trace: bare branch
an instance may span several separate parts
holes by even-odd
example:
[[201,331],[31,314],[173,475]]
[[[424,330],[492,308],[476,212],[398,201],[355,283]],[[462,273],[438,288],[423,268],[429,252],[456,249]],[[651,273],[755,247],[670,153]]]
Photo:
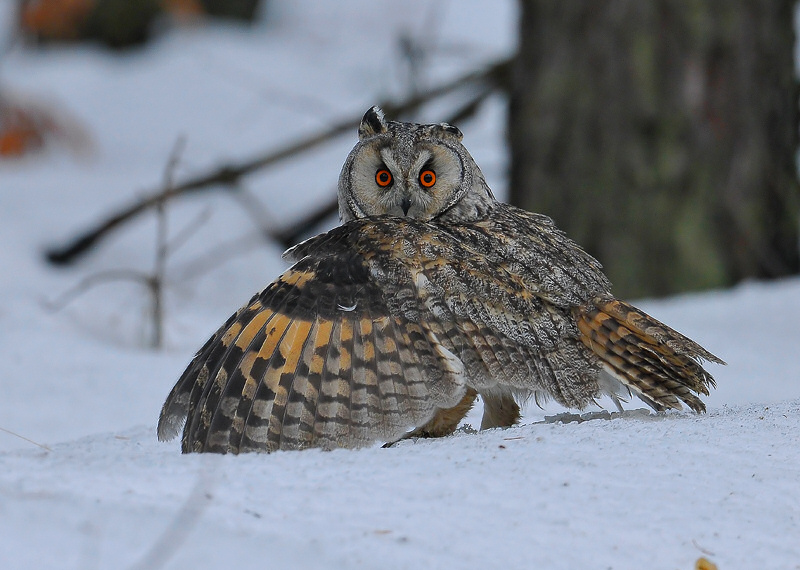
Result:
[[[271,232],[271,237],[280,243],[283,247],[288,248],[299,242],[302,237],[310,233],[323,221],[338,212],[338,201],[333,191],[331,201],[309,214],[304,218],[284,229]],[[460,123],[474,116],[480,106],[495,90],[494,86],[488,84],[474,97],[448,117],[444,121],[453,124]]]
[[[218,186],[235,189],[235,183],[245,176],[310,150],[343,134],[351,132],[359,125],[361,115],[340,122],[324,131],[253,159],[225,165],[209,173],[200,175],[168,188],[162,188],[137,202],[121,209],[95,227],[81,234],[64,246],[51,248],[46,253],[46,257],[52,264],[68,264],[78,258],[108,233],[160,202],[174,197],[199,191]],[[505,85],[511,59],[504,59],[480,70],[470,72],[438,87],[415,96],[400,104],[385,101],[381,105],[388,115],[398,116],[415,110],[427,102],[470,85],[488,84],[495,87]]]

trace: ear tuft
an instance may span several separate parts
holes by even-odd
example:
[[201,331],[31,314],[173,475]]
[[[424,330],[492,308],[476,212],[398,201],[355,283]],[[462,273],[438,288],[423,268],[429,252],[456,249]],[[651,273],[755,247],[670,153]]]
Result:
[[368,137],[386,132],[388,127],[386,119],[384,114],[380,107],[376,106],[372,106],[365,114],[358,129],[359,138],[363,140]]
[[446,132],[456,137],[460,142],[463,138],[463,133],[456,127],[450,124],[446,123],[440,123],[439,126]]

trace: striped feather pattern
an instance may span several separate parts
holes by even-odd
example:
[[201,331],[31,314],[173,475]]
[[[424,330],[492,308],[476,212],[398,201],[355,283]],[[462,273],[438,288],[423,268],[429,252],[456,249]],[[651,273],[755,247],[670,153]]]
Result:
[[183,423],[182,451],[232,453],[285,449],[353,447],[395,440],[410,432],[439,435],[451,432],[479,392],[487,405],[486,427],[515,423],[520,414],[513,395],[551,397],[567,407],[584,408],[603,391],[597,377],[605,369],[656,409],[680,407],[682,401],[697,412],[705,409],[697,394],[706,394],[714,379],[699,365],[702,360],[722,362],[690,340],[633,307],[608,295],[608,284],[598,263],[557,230],[548,219],[498,203],[489,218],[468,224],[445,224],[385,216],[354,220],[292,248],[285,256],[297,262],[228,320],[194,357],[164,403],[158,427],[159,439],[174,438]]
[[599,357],[605,370],[656,409],[681,409],[681,401],[696,412],[705,412],[705,406],[696,394],[708,395],[708,388],[715,386],[713,378],[700,364],[703,359],[724,365],[721,360],[694,342],[645,313],[626,303],[609,296],[598,296],[588,305],[575,309],[582,342]]
[[433,330],[398,315],[391,315],[384,301],[384,294],[368,281],[358,259],[337,257],[305,260],[295,265],[233,316],[196,355],[166,401],[158,428],[161,440],[175,435],[182,417],[187,416],[182,444],[183,451],[241,452],[318,447],[328,448],[364,445],[377,440],[393,440],[428,421],[439,407],[449,407],[460,401],[466,389],[463,368],[440,343]]

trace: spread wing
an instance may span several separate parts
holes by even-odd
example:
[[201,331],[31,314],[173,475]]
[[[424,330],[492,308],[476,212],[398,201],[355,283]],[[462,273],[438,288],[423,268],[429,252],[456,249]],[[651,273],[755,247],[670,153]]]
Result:
[[351,447],[395,439],[428,421],[438,408],[452,407],[466,391],[463,365],[439,339],[443,329],[420,319],[414,283],[408,279],[408,272],[384,262],[392,257],[395,243],[364,239],[369,224],[346,225],[305,245],[309,253],[228,320],[195,356],[165,401],[157,431],[161,440],[174,438],[185,418],[182,443],[183,451],[240,452],[313,447]]
[[598,296],[590,303],[574,309],[582,340],[600,359],[603,369],[656,410],[681,409],[681,401],[697,412],[705,412],[705,405],[695,394],[710,394],[708,388],[716,385],[713,377],[700,365],[703,360],[725,365],[723,361],[693,341],[635,307],[609,296]]
[[[619,342],[606,351],[598,332],[590,327],[597,319],[587,311],[607,297],[608,283],[598,263],[557,230],[549,219],[499,204],[492,218],[465,225],[428,223],[409,218],[379,217],[354,220],[292,248],[286,255],[298,262],[227,321],[196,355],[166,400],[159,421],[159,439],[173,438],[183,424],[183,451],[243,452],[312,447],[355,447],[379,441],[393,441],[430,420],[438,410],[454,407],[469,388],[490,394],[494,388],[550,397],[568,407],[583,408],[601,393],[600,370],[606,370],[657,408],[679,406],[659,389],[701,410],[690,392],[702,393],[712,377],[693,361],[708,357],[663,324],[648,324],[639,340],[645,343],[625,350],[636,355],[619,364],[609,351],[623,350]],[[602,309],[612,316],[617,313],[606,303]],[[658,361],[640,356],[658,353]]]
[[596,360],[578,339],[579,333],[566,301],[560,308],[542,296],[531,270],[522,270],[516,251],[506,251],[492,228],[469,232],[407,218],[380,217],[355,220],[303,243],[286,253],[298,262],[227,321],[196,355],[164,403],[157,431],[161,440],[175,436],[184,422],[182,445],[184,451],[242,452],[311,447],[351,447],[395,439],[427,422],[437,410],[452,407],[463,397],[467,385],[480,391],[497,385],[547,395],[568,406],[583,407],[597,394]]
[[[599,360],[582,341],[572,309],[609,287],[598,262],[575,245],[546,218],[499,203],[491,216],[481,221],[464,224],[424,222],[415,219],[383,217],[348,222],[348,250],[364,252],[372,275],[380,282],[407,283],[400,294],[387,297],[387,307],[391,313],[425,325],[464,366],[467,385],[483,393],[497,387],[540,397],[551,397],[565,406],[583,408],[601,391],[598,382]],[[286,252],[295,258],[313,255],[332,241],[335,230]]]

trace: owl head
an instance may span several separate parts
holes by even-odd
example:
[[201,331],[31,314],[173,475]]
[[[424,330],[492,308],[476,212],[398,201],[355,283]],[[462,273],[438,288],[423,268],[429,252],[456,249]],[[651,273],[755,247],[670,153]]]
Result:
[[387,121],[381,109],[373,106],[365,114],[358,130],[359,141],[350,153],[341,171],[338,190],[340,219],[344,222],[357,218],[380,215],[406,216],[426,221],[441,218],[456,220],[474,219],[487,214],[494,200],[479,168],[461,142],[462,134],[458,128],[447,123],[421,124]]

